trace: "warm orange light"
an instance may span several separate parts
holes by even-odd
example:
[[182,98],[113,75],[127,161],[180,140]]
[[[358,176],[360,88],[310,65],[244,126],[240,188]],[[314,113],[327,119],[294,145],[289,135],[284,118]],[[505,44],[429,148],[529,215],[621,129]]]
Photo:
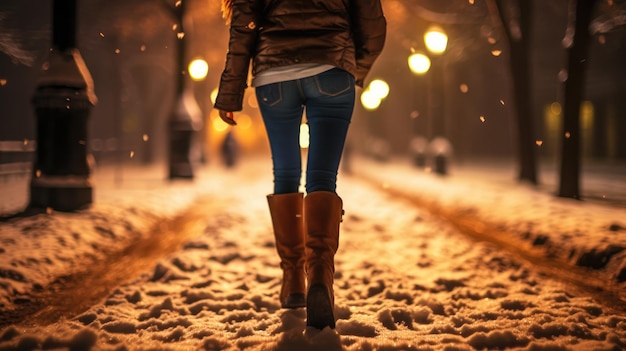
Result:
[[209,69],[208,63],[202,59],[195,59],[189,63],[188,70],[191,78],[195,81],[201,81],[205,79],[208,73]]
[[222,132],[228,129],[229,125],[222,120],[219,116],[219,114],[218,110],[213,110],[210,115],[211,121],[212,126],[214,130],[218,132]]
[[421,53],[414,53],[408,57],[408,64],[411,71],[416,74],[424,74],[429,71],[431,66],[431,62],[429,58],[425,55]]
[[216,89],[213,89],[210,95],[210,99],[213,105],[214,104],[215,104],[216,99],[218,92],[218,88],[214,88]]
[[300,131],[299,142],[301,148],[306,150],[309,146],[310,142],[309,129],[308,124],[304,123],[302,123],[300,127]]
[[380,99],[385,99],[388,95],[390,91],[389,85],[384,81],[380,79],[374,79],[369,85],[369,90],[376,96]]
[[437,55],[442,54],[446,51],[447,46],[448,38],[446,34],[443,29],[437,26],[433,26],[428,30],[424,36],[425,45],[430,52]]
[[362,104],[365,109],[369,110],[373,110],[377,109],[380,105],[382,101],[381,100],[376,94],[369,90],[365,90],[361,95],[360,99]]

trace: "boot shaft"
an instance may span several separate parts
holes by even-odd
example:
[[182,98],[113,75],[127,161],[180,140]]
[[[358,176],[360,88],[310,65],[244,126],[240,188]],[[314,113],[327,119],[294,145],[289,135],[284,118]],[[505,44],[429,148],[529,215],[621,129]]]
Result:
[[304,239],[303,206],[303,193],[289,193],[287,194],[272,194],[267,196],[267,199],[276,241],[276,247],[279,255],[282,261],[281,266],[285,264],[290,265],[296,265],[303,262],[304,258]]
[[307,260],[306,266],[309,284],[316,283],[323,283],[332,287],[332,279],[334,272],[334,256],[338,248],[339,240],[339,229],[342,216],[342,202],[341,198],[332,192],[319,191],[308,194],[304,199],[305,227],[305,248]]
[[342,221],[343,207],[342,199],[336,194],[332,192],[320,191],[308,194],[304,199],[305,225],[306,233],[310,236],[316,237],[319,236],[327,236],[338,237],[339,233],[339,226]]

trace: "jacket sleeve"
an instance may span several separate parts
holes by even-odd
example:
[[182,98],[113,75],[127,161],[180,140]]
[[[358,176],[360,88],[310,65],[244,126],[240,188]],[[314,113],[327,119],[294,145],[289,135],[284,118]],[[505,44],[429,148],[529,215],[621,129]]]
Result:
[[358,86],[363,87],[364,81],[376,59],[382,51],[386,37],[386,20],[384,16],[380,0],[352,0],[350,9],[351,13],[352,29],[356,53],[357,74],[356,83]]
[[259,15],[261,11],[259,0],[234,0],[232,6],[232,15],[230,27],[230,36],[225,65],[220,80],[218,93],[214,107],[221,110],[228,111],[242,111],[244,92],[247,86],[250,62],[256,47]]

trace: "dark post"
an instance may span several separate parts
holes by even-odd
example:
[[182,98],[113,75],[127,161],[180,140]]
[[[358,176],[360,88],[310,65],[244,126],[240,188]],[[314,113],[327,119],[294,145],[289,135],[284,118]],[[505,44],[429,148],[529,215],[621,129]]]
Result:
[[194,176],[194,167],[200,157],[200,151],[197,144],[197,134],[202,125],[201,112],[192,92],[188,91],[186,84],[187,78],[186,69],[186,34],[184,30],[185,0],[181,0],[175,13],[179,23],[180,29],[178,33],[177,72],[177,101],[169,120],[169,132],[170,136],[169,153],[169,179],[183,178],[184,179],[192,179]]
[[52,48],[42,70],[32,102],[36,113],[36,134],[37,147],[30,189],[30,208],[50,208],[62,211],[72,211],[89,206],[92,202],[92,189],[88,149],[87,122],[90,111],[97,101],[93,88],[93,82],[89,72],[76,46],[76,30],[77,0],[53,0],[53,33]]
[[432,131],[431,138],[442,137],[446,137],[445,112],[445,103],[444,60],[443,56],[433,55],[432,59],[431,74],[431,88],[433,92],[431,99],[431,109],[432,113],[431,118],[431,125]]
[[581,148],[582,150],[580,111],[580,106],[584,97],[585,83],[589,54],[589,45],[591,41],[591,36],[588,29],[591,21],[596,0],[578,0],[571,3],[575,6],[575,23],[569,25],[574,27],[574,34],[571,45],[567,49],[567,79],[564,83],[564,98],[563,121],[560,179],[558,197],[580,199]]

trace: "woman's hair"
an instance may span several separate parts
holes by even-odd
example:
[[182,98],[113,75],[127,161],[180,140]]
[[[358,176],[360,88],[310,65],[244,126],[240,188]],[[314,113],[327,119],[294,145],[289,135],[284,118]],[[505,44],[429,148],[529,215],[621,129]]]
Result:
[[232,1],[234,0],[222,0],[222,7],[221,5],[222,16],[226,21],[227,26],[230,23],[232,15]]

